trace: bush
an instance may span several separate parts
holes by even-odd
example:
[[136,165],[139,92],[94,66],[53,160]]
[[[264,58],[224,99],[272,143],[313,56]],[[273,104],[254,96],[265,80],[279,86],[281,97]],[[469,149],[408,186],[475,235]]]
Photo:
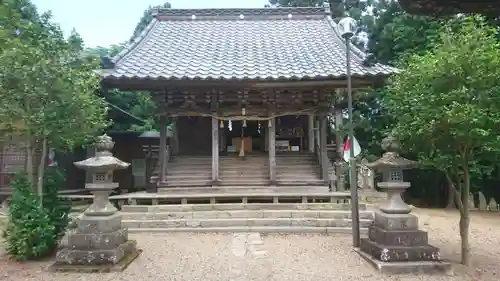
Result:
[[40,201],[33,189],[33,186],[25,173],[19,173],[10,183],[12,190],[12,200],[9,207],[9,220],[4,235],[6,242],[6,251],[9,256],[16,260],[26,260],[39,259],[48,256],[57,246],[58,239],[55,235],[55,228],[46,210],[40,206]]
[[71,204],[70,200],[61,198],[58,197],[58,191],[62,189],[64,184],[65,178],[63,171],[56,167],[47,167],[45,172],[43,190],[44,188],[43,206],[49,217],[51,223],[54,227],[54,236],[56,239],[56,246],[64,235],[64,234],[69,222],[69,215],[71,208]]

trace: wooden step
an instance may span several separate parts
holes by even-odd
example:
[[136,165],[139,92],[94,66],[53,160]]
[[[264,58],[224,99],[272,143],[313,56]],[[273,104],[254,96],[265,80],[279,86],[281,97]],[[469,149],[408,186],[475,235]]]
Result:
[[329,186],[262,186],[247,186],[209,186],[197,187],[180,187],[176,188],[172,187],[164,188],[159,188],[157,192],[161,194],[164,193],[197,193],[199,194],[208,192],[219,193],[253,193],[258,192],[262,193],[267,192],[277,193],[292,192],[297,192],[320,193],[329,192]]
[[212,184],[212,180],[210,179],[194,179],[176,180],[172,180],[166,179],[168,180],[164,183],[159,183],[159,187],[172,187],[193,186],[211,186]]
[[269,180],[267,179],[250,179],[252,178],[246,179],[222,179],[221,177],[219,185],[224,186],[242,186],[247,185],[251,186],[264,185],[269,185]]

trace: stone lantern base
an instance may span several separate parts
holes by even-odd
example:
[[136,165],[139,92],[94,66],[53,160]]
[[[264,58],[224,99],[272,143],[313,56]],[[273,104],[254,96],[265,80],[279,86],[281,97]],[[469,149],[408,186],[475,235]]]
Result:
[[67,243],[57,252],[56,261],[50,268],[51,271],[76,272],[103,272],[122,271],[134,260],[138,257],[141,252],[136,246],[136,241],[128,240],[128,230],[122,227],[120,214],[116,213],[109,216],[89,216],[84,214],[80,220],[76,229],[67,234]]
[[418,219],[415,215],[409,214],[390,214],[379,211],[375,213],[375,220],[373,225],[369,229],[369,237],[361,239],[360,249],[357,250],[361,255],[364,258],[372,264],[380,271],[384,273],[394,274],[407,273],[434,273],[439,272],[446,273],[450,273],[452,264],[441,261],[439,249],[428,244],[428,237],[427,232],[418,229]]

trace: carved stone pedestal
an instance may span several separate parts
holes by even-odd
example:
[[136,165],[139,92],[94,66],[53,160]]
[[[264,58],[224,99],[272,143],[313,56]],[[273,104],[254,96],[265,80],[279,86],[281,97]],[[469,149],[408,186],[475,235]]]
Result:
[[394,274],[409,273],[433,273],[440,272],[451,273],[451,263],[442,262],[439,249],[428,244],[428,237],[427,233],[418,229],[418,218],[411,214],[411,208],[402,199],[401,195],[411,184],[403,181],[403,170],[411,167],[414,162],[399,156],[396,151],[399,145],[395,139],[388,137],[382,143],[383,149],[387,151],[381,158],[372,163],[366,164],[370,168],[377,169],[383,173],[383,181],[378,183],[378,187],[388,195],[386,200],[375,214],[374,224],[369,227],[369,234],[367,238],[362,237],[358,253],[380,271],[384,273]]
[[451,269],[451,265],[441,261],[440,253],[439,249],[428,244],[428,236],[426,232],[418,229],[418,220],[416,216],[409,214],[389,214],[381,212],[376,212],[374,225],[370,226],[369,231],[369,237],[361,239],[360,249],[368,260],[376,265],[381,270],[390,273],[426,273],[438,271],[447,272]]
[[96,146],[98,151],[94,157],[75,163],[76,166],[93,173],[93,182],[85,186],[94,196],[93,202],[78,221],[77,228],[67,233],[67,242],[58,252],[56,256],[56,262],[49,268],[53,271],[80,272],[99,272],[122,271],[142,252],[137,249],[135,241],[128,240],[128,230],[122,227],[122,219],[116,208],[109,202],[109,195],[119,184],[112,182],[112,170],[128,168],[129,164],[121,161],[113,156],[109,151],[113,148],[113,143],[108,136],[103,136]]

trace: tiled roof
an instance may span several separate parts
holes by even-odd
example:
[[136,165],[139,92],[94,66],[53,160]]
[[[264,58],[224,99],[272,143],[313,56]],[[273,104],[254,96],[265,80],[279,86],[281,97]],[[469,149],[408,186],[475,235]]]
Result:
[[[163,79],[168,80],[191,79],[259,80],[306,79],[332,79],[344,77],[346,73],[345,44],[337,32],[336,24],[324,8],[264,8],[262,9],[166,9],[156,11],[153,21],[131,45],[111,60],[114,66],[104,72],[104,79]],[[354,47],[351,53],[351,71],[353,76],[367,76],[388,75],[394,72],[394,68],[378,64],[368,66],[363,63],[364,54]]]

